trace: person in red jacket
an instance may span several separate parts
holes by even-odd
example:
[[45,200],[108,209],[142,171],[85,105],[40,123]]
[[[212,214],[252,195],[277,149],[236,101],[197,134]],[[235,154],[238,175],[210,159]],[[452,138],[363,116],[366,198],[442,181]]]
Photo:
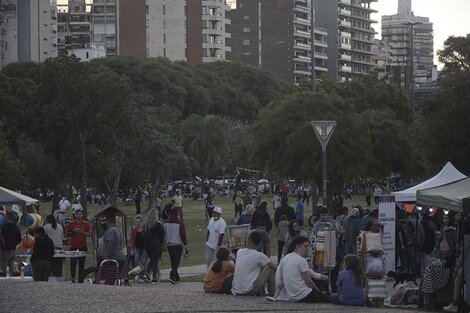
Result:
[[[75,212],[75,219],[68,224],[66,229],[66,233],[70,238],[70,251],[76,250],[88,252],[87,248],[86,237],[91,235],[91,227],[89,223],[83,219],[83,213],[80,209]],[[78,262],[78,277],[80,277],[84,271],[84,267],[86,256],[78,258],[71,258],[71,273],[72,283],[75,282],[77,262]]]

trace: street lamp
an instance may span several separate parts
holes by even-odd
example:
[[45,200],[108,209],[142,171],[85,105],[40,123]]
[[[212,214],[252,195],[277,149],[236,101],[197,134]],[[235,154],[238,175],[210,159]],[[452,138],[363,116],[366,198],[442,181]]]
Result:
[[322,176],[323,182],[322,186],[323,196],[323,206],[327,206],[327,146],[333,132],[336,126],[336,121],[311,121],[311,124],[319,140],[322,147]]

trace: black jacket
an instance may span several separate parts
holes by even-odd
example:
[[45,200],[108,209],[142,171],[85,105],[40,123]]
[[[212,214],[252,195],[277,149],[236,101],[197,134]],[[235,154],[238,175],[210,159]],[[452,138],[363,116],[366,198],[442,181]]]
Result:
[[54,245],[52,240],[46,235],[45,236],[36,240],[35,241],[33,251],[31,258],[32,263],[37,260],[46,260],[51,261],[54,255]]
[[294,208],[290,207],[287,203],[283,203],[282,206],[276,209],[274,218],[274,222],[276,226],[279,224],[281,216],[284,215],[286,216],[288,221],[295,220],[296,218],[296,216]]
[[16,250],[16,248],[17,244],[21,242],[21,234],[19,229],[16,224],[10,223],[6,223],[4,227],[2,228],[1,233],[3,237],[5,242],[5,246],[2,250]]
[[266,225],[266,232],[270,232],[272,228],[272,222],[271,217],[268,211],[264,208],[260,209],[258,207],[253,213],[251,220],[251,229],[253,229],[257,228],[259,220],[260,221],[265,221]]

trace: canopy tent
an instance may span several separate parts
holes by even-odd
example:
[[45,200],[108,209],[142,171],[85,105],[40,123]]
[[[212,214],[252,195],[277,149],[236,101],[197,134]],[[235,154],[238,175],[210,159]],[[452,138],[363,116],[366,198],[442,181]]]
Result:
[[0,203],[3,204],[17,204],[22,206],[30,204],[39,204],[39,200],[38,200],[13,191],[3,187],[0,187]]
[[417,203],[421,205],[430,205],[454,211],[470,213],[470,178],[466,178],[461,180],[438,187],[427,189],[417,191]]
[[417,185],[402,191],[392,192],[392,195],[394,195],[397,202],[416,202],[416,194],[418,190],[428,189],[440,186],[454,182],[468,177],[458,171],[449,161],[447,163],[438,174],[427,180]]

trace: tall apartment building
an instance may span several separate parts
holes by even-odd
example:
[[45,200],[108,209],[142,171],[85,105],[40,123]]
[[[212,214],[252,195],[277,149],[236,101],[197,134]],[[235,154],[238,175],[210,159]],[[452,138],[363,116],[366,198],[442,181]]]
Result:
[[91,19],[92,23],[91,28],[91,43],[96,46],[105,46],[107,55],[113,55],[117,54],[118,39],[117,38],[117,3],[121,0],[92,0]]
[[[261,68],[287,81],[298,83],[311,79],[312,63],[311,0],[296,0],[292,1],[278,0],[237,0],[236,8],[228,13],[231,23],[229,29],[232,36],[231,41],[232,50],[229,59],[245,62]],[[327,72],[328,64],[327,49],[327,33],[324,29],[314,28],[315,45],[315,73],[317,78]]]
[[38,0],[34,1],[26,0],[0,0],[0,67],[13,62],[41,62],[48,58],[57,56],[57,42],[56,31],[57,33],[55,0]]
[[91,0],[58,0],[57,7],[57,44],[59,53],[63,54],[67,54],[67,51],[73,49],[83,49],[90,48],[91,42],[91,7],[92,3]]
[[394,77],[393,81],[403,87],[408,89],[410,93],[410,98],[414,99],[414,107],[418,106],[418,101],[422,95],[434,90],[437,77],[437,70],[433,62],[433,25],[427,17],[421,17],[415,16],[411,10],[411,0],[399,0],[398,14],[382,16],[382,40],[388,43],[390,47],[390,55],[392,59],[391,69],[390,70]]
[[225,59],[231,48],[227,46],[227,40],[230,36],[224,26],[231,22],[225,18],[225,12],[229,9],[224,0],[120,0],[118,7],[118,53],[131,55],[153,57],[166,57],[173,61],[182,60],[192,63],[210,62]]
[[333,36],[328,36],[328,56],[329,64],[328,71],[331,76],[340,82],[352,80],[372,71],[374,63],[372,58],[374,54],[371,49],[376,32],[372,26],[376,21],[371,19],[371,14],[378,12],[370,7],[371,3],[379,0],[315,0],[315,24],[327,30],[328,34],[337,34],[337,37]]

